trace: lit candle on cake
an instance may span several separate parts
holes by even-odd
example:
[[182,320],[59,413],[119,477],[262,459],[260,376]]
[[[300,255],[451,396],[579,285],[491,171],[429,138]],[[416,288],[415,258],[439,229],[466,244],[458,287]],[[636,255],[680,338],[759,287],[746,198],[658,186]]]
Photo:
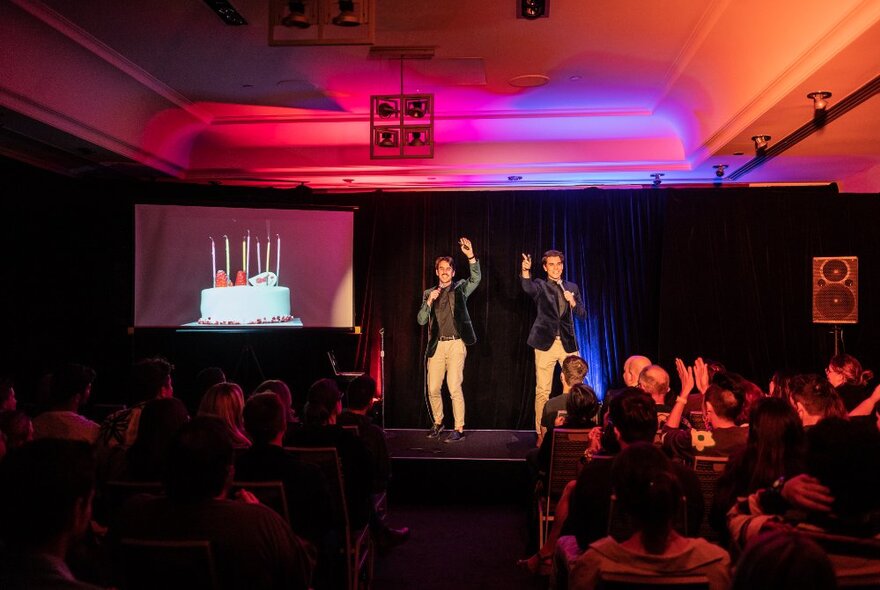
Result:
[[225,241],[226,266],[226,273],[227,277],[229,276],[231,271],[230,264],[230,259],[229,240],[228,236],[224,235],[223,237]]
[[249,270],[250,248],[250,232],[248,229],[247,234],[247,252],[245,266],[245,274],[249,279]]
[[242,261],[241,270],[245,270],[246,266],[246,243],[245,238],[243,235],[242,242]]
[[277,249],[276,256],[276,280],[280,281],[279,276],[280,278],[280,235],[276,233],[277,246],[276,251]]
[[271,244],[270,237],[271,236],[267,235],[267,241],[266,239],[267,244],[266,249],[266,267],[268,273],[270,270],[270,256]]
[[216,278],[216,262],[215,243],[213,237],[209,236],[209,239],[211,242],[212,270],[211,277],[211,285],[213,286],[215,282]]
[[258,270],[257,275],[261,274],[261,255],[259,238],[260,237],[256,236],[256,255],[258,267]]

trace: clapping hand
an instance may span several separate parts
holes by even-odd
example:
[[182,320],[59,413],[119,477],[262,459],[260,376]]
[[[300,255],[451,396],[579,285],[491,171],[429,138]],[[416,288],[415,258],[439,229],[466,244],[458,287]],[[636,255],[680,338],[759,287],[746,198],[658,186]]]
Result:
[[695,360],[694,371],[694,376],[696,385],[699,391],[704,395],[709,385],[709,376],[708,367],[702,358],[703,357],[699,357]]
[[680,358],[676,358],[675,361],[677,371],[682,386],[680,395],[684,396],[689,395],[693,388],[695,383],[694,368],[692,367],[687,367]]

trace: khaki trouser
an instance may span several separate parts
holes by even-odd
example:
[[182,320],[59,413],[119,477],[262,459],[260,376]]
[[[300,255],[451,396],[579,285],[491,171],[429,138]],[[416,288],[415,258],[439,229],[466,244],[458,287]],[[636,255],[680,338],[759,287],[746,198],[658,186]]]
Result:
[[438,341],[436,350],[433,356],[428,359],[427,366],[428,393],[434,424],[443,424],[443,405],[441,395],[441,390],[444,374],[452,403],[455,429],[460,431],[464,429],[465,413],[465,406],[462,388],[464,363],[467,355],[466,346],[461,339]]
[[549,349],[545,351],[535,349],[536,388],[535,399],[535,418],[536,432],[541,435],[541,420],[544,407],[548,400],[551,389],[555,363],[561,366],[565,358],[572,355],[579,355],[579,351],[566,352],[560,338],[557,337]]

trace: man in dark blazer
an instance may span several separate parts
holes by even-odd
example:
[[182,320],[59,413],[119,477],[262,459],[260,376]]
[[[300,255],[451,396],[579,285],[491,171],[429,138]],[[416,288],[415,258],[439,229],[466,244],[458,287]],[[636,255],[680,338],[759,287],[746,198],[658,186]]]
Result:
[[541,433],[541,420],[544,406],[549,398],[552,382],[554,367],[557,363],[561,366],[565,358],[573,354],[580,356],[574,330],[574,315],[584,318],[586,314],[577,284],[562,280],[564,254],[557,250],[549,250],[542,256],[542,264],[547,276],[547,280],[531,277],[531,255],[523,253],[521,267],[521,284],[524,291],[535,301],[537,313],[527,341],[535,353],[536,383],[535,414],[535,427],[539,438]]
[[468,296],[479,286],[481,278],[479,261],[475,257],[470,239],[460,238],[459,243],[462,252],[468,259],[470,270],[470,278],[452,283],[455,273],[454,259],[450,256],[438,257],[435,261],[435,272],[440,284],[423,292],[422,303],[417,315],[418,325],[429,325],[429,340],[426,353],[427,363],[427,386],[433,425],[427,437],[438,438],[443,429],[443,406],[441,396],[442,381],[445,375],[452,402],[454,421],[454,430],[444,442],[457,442],[464,438],[465,405],[462,389],[464,362],[467,354],[465,346],[476,343],[476,337],[466,304]]

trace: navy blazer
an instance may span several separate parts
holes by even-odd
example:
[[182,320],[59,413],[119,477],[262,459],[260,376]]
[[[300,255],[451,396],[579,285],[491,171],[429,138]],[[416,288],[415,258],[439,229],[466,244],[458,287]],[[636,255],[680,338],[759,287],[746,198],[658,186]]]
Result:
[[563,280],[563,289],[572,292],[577,303],[573,311],[570,305],[566,305],[566,309],[561,316],[558,311],[557,294],[558,287],[555,283],[539,278],[524,278],[520,275],[522,289],[536,302],[537,314],[530,331],[528,342],[529,346],[539,350],[548,350],[552,345],[558,332],[565,351],[573,353],[578,350],[574,332],[574,314],[582,318],[586,317],[586,313],[577,284]]

